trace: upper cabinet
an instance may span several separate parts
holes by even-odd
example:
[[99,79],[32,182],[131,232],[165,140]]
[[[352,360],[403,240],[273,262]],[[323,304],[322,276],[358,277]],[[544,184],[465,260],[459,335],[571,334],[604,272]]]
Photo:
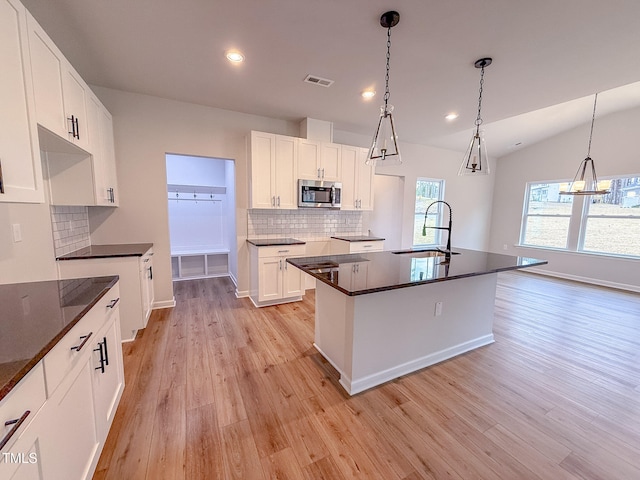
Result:
[[305,139],[298,139],[298,170],[299,178],[313,180],[340,181],[341,163],[341,145],[337,144]]
[[297,138],[260,132],[251,132],[250,143],[251,186],[250,191],[250,208],[263,209],[297,209],[296,187],[298,174],[296,166],[298,147]]
[[38,123],[40,150],[45,151],[46,173],[52,205],[119,206],[113,134],[113,123],[111,115],[67,60],[35,19],[27,11],[26,23],[33,87],[33,102],[35,110],[33,124]]
[[112,116],[106,109],[95,95],[90,94],[88,105],[88,116],[90,129],[89,136],[92,142],[91,149],[93,157],[94,192],[96,205],[107,206],[118,206],[119,202],[115,159]]
[[342,210],[373,210],[373,182],[374,168],[365,164],[366,156],[369,151],[365,148],[341,145],[341,156],[342,206]]
[[0,202],[40,203],[44,202],[43,181],[32,91],[32,79],[28,45],[26,10],[18,0],[0,0],[0,61],[2,68],[0,81]]
[[32,16],[28,14],[29,40],[33,78],[37,122],[46,129],[78,146],[89,153],[90,147],[87,107],[89,89],[48,36]]

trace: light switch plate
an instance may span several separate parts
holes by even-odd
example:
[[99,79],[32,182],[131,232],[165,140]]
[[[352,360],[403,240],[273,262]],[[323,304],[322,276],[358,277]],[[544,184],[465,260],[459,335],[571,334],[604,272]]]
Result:
[[13,239],[14,243],[20,242],[22,241],[21,226],[20,224],[12,224],[12,229]]

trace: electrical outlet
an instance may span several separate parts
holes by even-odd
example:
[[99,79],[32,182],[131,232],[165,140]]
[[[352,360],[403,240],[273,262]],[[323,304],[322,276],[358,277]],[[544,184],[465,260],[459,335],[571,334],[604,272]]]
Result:
[[508,249],[508,244],[503,244],[503,250],[507,251]]
[[441,301],[435,303],[434,316],[440,316],[442,313],[443,306],[443,302]]

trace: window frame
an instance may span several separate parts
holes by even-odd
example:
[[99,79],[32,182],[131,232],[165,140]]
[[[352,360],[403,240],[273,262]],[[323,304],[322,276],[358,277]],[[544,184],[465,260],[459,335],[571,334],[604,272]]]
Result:
[[[414,199],[414,224],[412,232],[412,247],[433,247],[442,245],[442,230],[435,230],[434,243],[415,243],[416,235],[416,218],[419,214],[423,220],[424,218],[424,212],[416,213],[418,202],[418,182],[430,182],[438,184],[438,201],[444,201],[445,195],[445,179],[426,177],[417,177],[415,182]],[[432,219],[435,214],[435,225],[441,225],[443,216],[443,204],[438,204],[436,210],[431,210],[428,217]]]
[[[566,183],[566,181],[553,180],[555,181],[539,181],[527,182],[525,188],[520,233],[518,246],[529,248],[545,249],[582,254],[635,259],[640,259],[640,255],[624,254],[586,249],[585,244],[587,229],[587,223],[590,218],[606,218],[617,219],[622,218],[640,221],[640,216],[610,215],[589,215],[592,196],[585,196],[579,195],[573,196],[571,214],[567,215],[540,214],[534,215],[528,213],[532,187],[537,185]],[[525,243],[526,227],[530,216],[562,218],[569,217],[569,227],[567,233],[567,241],[565,247],[548,246]],[[607,177],[604,179],[614,181],[619,179],[640,178],[640,173]]]

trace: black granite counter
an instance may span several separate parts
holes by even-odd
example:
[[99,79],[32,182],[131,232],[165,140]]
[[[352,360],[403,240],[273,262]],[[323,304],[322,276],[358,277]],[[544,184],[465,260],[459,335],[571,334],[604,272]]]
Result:
[[330,238],[350,242],[357,242],[378,241],[383,241],[386,239],[372,236],[362,235],[356,236],[333,236]]
[[92,245],[58,257],[57,260],[73,260],[80,259],[103,258],[118,257],[139,256],[143,256],[149,249],[153,247],[153,243],[142,243],[138,244],[118,244]]
[[417,250],[404,254],[395,254],[389,251],[381,252],[313,257],[288,258],[287,262],[301,269],[317,279],[350,296],[365,294],[419,285],[530,267],[546,264],[548,261],[525,257],[513,256],[463,249],[455,249],[456,254],[452,255],[448,263],[444,256],[427,256],[432,253]]
[[56,281],[49,281],[0,285],[0,304],[2,308],[0,320],[0,401],[104,295],[118,280],[118,276],[101,277]]
[[259,247],[268,246],[291,245],[302,245],[306,244],[306,242],[293,238],[278,238],[276,239],[247,239],[247,242],[254,245]]

